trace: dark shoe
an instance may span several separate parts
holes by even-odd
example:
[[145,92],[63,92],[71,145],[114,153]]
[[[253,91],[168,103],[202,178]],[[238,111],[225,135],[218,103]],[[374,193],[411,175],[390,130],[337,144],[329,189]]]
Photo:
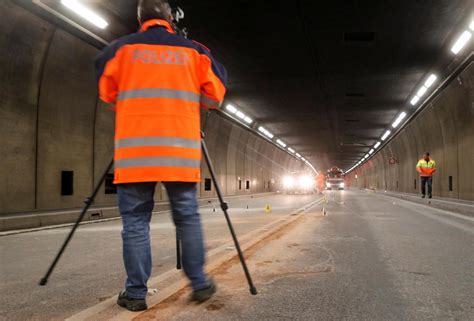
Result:
[[422,195],[422,198],[425,198],[425,195]]
[[119,294],[117,302],[118,305],[127,309],[131,311],[142,311],[147,309],[146,299],[140,299],[130,298],[125,290],[124,290]]
[[216,291],[216,286],[213,280],[211,278],[210,283],[210,285],[204,289],[193,291],[191,298],[192,301],[201,302],[203,302],[210,299]]
[[429,199],[432,199],[432,195],[429,195]]

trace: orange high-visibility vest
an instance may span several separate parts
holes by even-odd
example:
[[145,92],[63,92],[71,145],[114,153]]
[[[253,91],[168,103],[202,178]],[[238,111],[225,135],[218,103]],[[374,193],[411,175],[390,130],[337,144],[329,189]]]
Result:
[[427,161],[424,159],[420,159],[417,164],[416,169],[420,174],[420,176],[429,177],[433,175],[433,174],[436,170],[436,162],[432,159],[430,157],[429,161]]
[[116,109],[115,149],[115,184],[141,182],[164,181],[198,182],[200,178],[201,147],[200,142],[200,107],[209,108],[219,108],[225,95],[226,70],[213,57],[208,49],[202,45],[177,35],[166,20],[150,20],[143,24],[139,32],[120,39],[105,49],[96,61],[100,98],[106,102],[114,104]]

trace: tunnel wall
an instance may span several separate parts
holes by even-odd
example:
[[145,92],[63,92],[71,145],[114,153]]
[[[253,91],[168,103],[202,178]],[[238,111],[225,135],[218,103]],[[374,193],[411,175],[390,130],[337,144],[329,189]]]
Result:
[[[474,201],[474,62],[467,67],[446,87],[393,139],[378,153],[364,165],[349,174],[349,179],[353,187],[409,193],[418,193],[420,189],[418,174],[415,169],[417,162],[427,150],[437,163],[437,171],[434,176],[433,195],[442,197]],[[388,164],[391,157],[398,161],[394,164]],[[452,189],[450,189],[450,176],[452,181]]]
[[[0,47],[5,49],[0,54],[0,135],[2,142],[0,146],[0,214],[42,210],[63,209],[81,207],[85,196],[89,194],[100,178],[112,155],[113,147],[114,115],[106,106],[97,99],[93,62],[99,50],[9,1],[0,1],[0,8]],[[211,156],[214,162],[218,178],[226,195],[251,194],[276,191],[281,175],[288,171],[296,171],[303,168],[303,163],[255,133],[220,115],[203,113],[202,122]],[[73,171],[73,195],[61,196],[61,171]],[[200,197],[210,197],[215,195],[215,188],[206,191],[205,180],[211,178],[203,161],[203,179],[199,188]],[[116,205],[115,194],[105,194],[104,186],[96,200],[96,205]],[[158,184],[156,191],[156,200],[166,200],[164,189]]]

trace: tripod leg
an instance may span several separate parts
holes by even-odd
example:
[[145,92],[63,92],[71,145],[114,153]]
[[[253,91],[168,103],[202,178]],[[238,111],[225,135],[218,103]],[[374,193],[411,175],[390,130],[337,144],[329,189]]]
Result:
[[92,195],[85,200],[85,204],[86,204],[81,213],[63,244],[55,258],[44,277],[40,280],[39,285],[44,287],[47,283],[49,278],[62,255],[73,236],[80,223],[83,219],[87,211],[92,204],[99,190],[107,175],[111,169],[113,165],[114,161],[112,160],[108,166],[94,190]]
[[177,231],[176,232],[176,257],[177,261],[176,265],[176,269],[180,270],[182,268],[181,259],[181,243],[179,239]]
[[202,141],[202,148],[205,160],[209,169],[212,179],[214,183],[220,204],[223,211],[238,254],[241,263],[249,286],[250,292],[253,296],[257,294],[257,290],[254,285],[243,255],[231,221],[227,211],[228,207],[227,203],[224,201],[223,196],[216,178],[214,169],[210,159],[209,153],[204,139],[204,135],[201,131]]

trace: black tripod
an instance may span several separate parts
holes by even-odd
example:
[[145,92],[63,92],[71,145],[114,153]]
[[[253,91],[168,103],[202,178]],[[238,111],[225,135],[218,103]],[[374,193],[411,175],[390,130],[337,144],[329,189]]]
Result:
[[[220,204],[222,210],[226,219],[228,226],[236,248],[238,255],[246,277],[249,286],[250,292],[253,296],[257,294],[257,290],[253,283],[252,279],[250,274],[244,257],[241,250],[239,242],[237,238],[231,221],[227,211],[228,209],[228,204],[224,201],[222,193],[219,185],[217,181],[213,165],[210,159],[209,153],[205,141],[205,136],[203,132],[201,132],[202,140],[202,149],[204,156],[205,160],[212,178]],[[177,257],[177,269],[181,269],[181,264],[180,243],[178,235],[176,239]]]
[[[256,295],[257,291],[254,285],[249,272],[237,238],[230,218],[227,212],[228,206],[224,200],[220,188],[216,179],[214,169],[210,159],[208,150],[204,140],[204,133],[201,132],[202,140],[202,148],[204,156],[217,192],[218,197],[228,225],[243,268],[247,279],[251,294]],[[106,177],[112,168],[114,162],[112,160],[94,190],[92,195],[85,200],[85,206],[62,246],[44,277],[40,280],[39,285],[42,286],[46,285],[51,274],[73,236],[76,230],[83,219],[87,211],[92,204]],[[181,245],[177,234],[176,236],[177,260],[176,268],[181,270]]]
[[99,182],[95,188],[92,195],[84,200],[85,204],[86,204],[81,213],[62,246],[48,270],[44,277],[40,280],[39,285],[42,286],[46,285],[50,276],[63,253],[74,234],[80,223],[83,219],[87,211],[94,201],[94,200],[102,185],[105,180],[107,175],[112,168],[114,162],[112,160],[103,174]]

